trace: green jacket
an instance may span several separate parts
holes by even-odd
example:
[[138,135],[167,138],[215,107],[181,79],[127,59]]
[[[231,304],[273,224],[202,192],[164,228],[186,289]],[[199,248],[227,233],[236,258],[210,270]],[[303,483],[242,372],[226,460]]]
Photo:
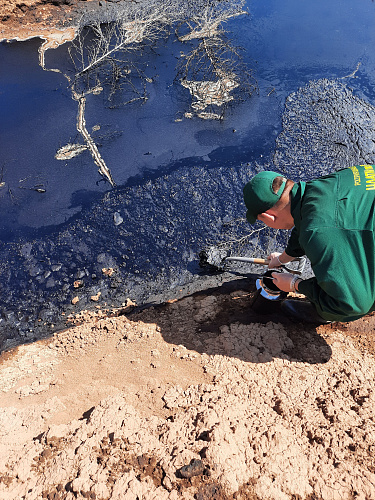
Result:
[[362,165],[341,170],[313,181],[296,183],[292,189],[291,210],[295,225],[285,251],[289,255],[295,257],[305,255],[310,259],[315,276],[300,283],[298,289],[315,305],[318,312],[324,319],[335,321],[353,321],[375,309],[375,165]]

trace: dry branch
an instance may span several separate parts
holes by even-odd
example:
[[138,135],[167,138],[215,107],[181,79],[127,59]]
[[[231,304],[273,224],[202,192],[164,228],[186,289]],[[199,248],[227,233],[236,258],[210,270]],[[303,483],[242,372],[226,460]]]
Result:
[[85,111],[86,97],[78,94],[73,94],[73,98],[78,101],[79,106],[77,118],[77,130],[83,138],[93,158],[95,163],[98,167],[100,173],[103,177],[107,178],[113,188],[115,184],[110,171],[102,158],[94,141],[89,133],[86,128]]
[[205,2],[201,0],[200,9],[196,9],[188,19],[178,25],[176,35],[181,42],[190,42],[192,48],[187,54],[183,54],[178,71],[178,76],[183,87],[188,88],[193,100],[191,108],[193,112],[184,113],[186,117],[196,116],[205,119],[222,119],[225,108],[234,98],[233,91],[241,86],[247,86],[250,95],[256,88],[255,82],[251,82],[251,76],[244,71],[239,52],[226,37],[223,25],[231,19],[245,14],[243,1]]
[[[100,11],[101,18],[95,18],[96,13],[92,12],[83,17],[77,30],[77,35],[69,50],[72,63],[72,74],[62,73],[68,80],[72,94],[72,98],[78,102],[77,130],[83,138],[85,145],[69,145],[59,150],[58,156],[65,159],[73,157],[85,149],[89,150],[101,174],[114,186],[114,180],[85,125],[85,105],[87,96],[91,94],[95,95],[105,90],[110,107],[138,102],[144,102],[148,99],[146,85],[149,81],[143,72],[142,61],[146,49],[151,47],[153,43],[174,28],[179,42],[191,45],[190,52],[182,57],[178,72],[178,77],[184,87],[189,89],[193,99],[192,110],[195,115],[205,119],[222,119],[224,107],[234,99],[232,92],[242,85],[243,75],[238,52],[225,37],[223,26],[229,20],[244,14],[244,0],[171,0],[165,3],[158,0],[139,0],[135,2],[122,2]],[[45,49],[44,45],[40,52],[40,64],[45,70],[62,72],[58,69],[46,69],[44,57]]]

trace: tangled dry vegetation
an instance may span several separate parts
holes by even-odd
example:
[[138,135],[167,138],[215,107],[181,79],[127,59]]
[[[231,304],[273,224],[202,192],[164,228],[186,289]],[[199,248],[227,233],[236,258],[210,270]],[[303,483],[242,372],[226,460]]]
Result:
[[[89,1],[80,4],[73,0],[36,1],[30,0],[22,4],[21,17],[17,13],[21,7],[10,0],[0,8],[3,15],[0,27],[4,37],[12,33],[12,38],[26,39],[38,35],[45,40],[39,50],[40,65],[44,70],[58,72],[66,78],[72,97],[78,103],[77,130],[83,142],[64,145],[56,152],[56,159],[66,160],[74,157],[84,151],[89,151],[100,174],[114,187],[115,181],[91,134],[86,128],[85,109],[87,99],[101,94],[110,109],[137,103],[145,103],[148,98],[148,88],[156,79],[145,72],[150,53],[155,52],[159,43],[163,43],[171,36],[179,43],[180,51],[175,81],[188,90],[192,103],[184,113],[185,118],[194,118],[222,120],[228,105],[253,93],[258,88],[250,70],[242,64],[239,50],[227,34],[225,28],[228,22],[247,13],[244,9],[244,0],[175,0],[164,2],[157,0],[140,0],[136,2],[125,0],[114,2],[102,0],[99,4]],[[71,69],[53,68],[46,66],[45,52],[67,42],[72,42],[69,49]],[[181,105],[186,106],[187,96],[181,93]],[[54,29],[61,18],[62,29]]]
[[191,109],[185,112],[185,117],[190,118],[194,116],[204,119],[223,119],[226,107],[235,100],[234,91],[239,90],[237,97],[243,92],[249,95],[256,90],[256,84],[248,70],[244,68],[238,50],[226,36],[224,25],[233,18],[244,15],[244,0],[198,0],[163,2],[156,0],[142,0],[138,2],[121,2],[102,11],[92,12],[82,17],[76,29],[76,35],[69,49],[72,66],[71,72],[55,68],[46,68],[44,51],[52,46],[47,43],[42,45],[40,52],[40,64],[45,70],[62,72],[66,78],[72,93],[72,98],[78,102],[77,130],[85,144],[68,144],[57,151],[56,158],[67,160],[86,150],[90,152],[100,173],[114,186],[115,182],[92,137],[85,126],[84,110],[88,96],[103,94],[110,109],[139,102],[144,104],[148,98],[148,86],[155,80],[145,73],[148,56],[161,40],[165,40],[173,33],[181,46],[180,57],[176,78],[184,88],[188,89],[192,98]]

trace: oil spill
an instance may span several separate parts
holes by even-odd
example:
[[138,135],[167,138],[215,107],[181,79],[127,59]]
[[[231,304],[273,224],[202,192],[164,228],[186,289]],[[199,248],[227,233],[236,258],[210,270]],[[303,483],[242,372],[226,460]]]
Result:
[[[190,284],[193,289],[203,288],[205,278],[198,266],[198,252],[209,244],[225,240],[227,221],[244,216],[242,186],[257,170],[271,167],[296,180],[306,180],[355,163],[375,163],[374,57],[372,24],[375,14],[375,8],[371,1],[360,0],[353,11],[352,1],[302,3],[292,0],[281,3],[249,1],[251,15],[231,25],[233,36],[244,49],[244,60],[255,68],[260,91],[250,99],[232,107],[222,123],[200,120],[176,120],[186,103],[174,86],[172,77],[175,67],[169,45],[160,48],[152,69],[160,75],[151,90],[149,105],[134,106],[126,112],[108,109],[100,99],[87,101],[87,124],[95,136],[117,182],[115,190],[101,180],[89,154],[85,152],[68,162],[57,161],[54,156],[59,147],[75,142],[77,109],[60,74],[43,72],[37,65],[38,41],[0,46],[0,56],[8,69],[0,75],[1,100],[6,104],[0,137],[1,169],[0,207],[2,215],[0,257],[1,316],[0,324],[2,348],[46,336],[63,325],[63,319],[70,313],[84,308],[119,306],[129,298],[141,305],[164,300]],[[282,248],[287,235],[260,236],[259,245],[265,253],[271,244]],[[47,53],[47,65],[64,56],[65,47],[59,54]],[[246,230],[246,224],[233,228],[231,237],[240,237]],[[253,257],[254,246],[251,240],[246,250]],[[74,287],[79,279],[83,286]]]

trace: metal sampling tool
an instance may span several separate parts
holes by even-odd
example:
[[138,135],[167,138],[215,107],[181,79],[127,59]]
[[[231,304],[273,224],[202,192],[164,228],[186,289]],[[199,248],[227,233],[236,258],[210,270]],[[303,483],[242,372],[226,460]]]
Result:
[[[232,261],[263,265],[268,266],[269,260],[261,258],[255,258],[236,256],[229,256],[227,250],[211,246],[199,253],[199,266],[208,268],[213,271],[224,271],[228,263]],[[303,256],[302,258],[297,258],[293,261],[298,261],[298,265],[297,269],[284,265],[280,267],[290,273],[295,274],[301,274],[304,268],[306,260]]]
[[[256,281],[256,290],[250,305],[251,309],[258,314],[271,314],[276,311],[280,303],[286,298],[287,293],[281,290],[274,284],[273,280],[272,273],[286,271],[293,274],[301,275],[305,266],[306,261],[305,257],[295,258],[293,262],[298,262],[298,268],[292,268],[286,265],[280,266],[276,269],[269,269],[261,276]],[[199,263],[200,267],[209,269],[212,271],[224,271],[228,263],[234,261],[268,266],[270,260],[259,258],[255,258],[235,256],[228,256],[228,251],[212,246],[199,252]]]

